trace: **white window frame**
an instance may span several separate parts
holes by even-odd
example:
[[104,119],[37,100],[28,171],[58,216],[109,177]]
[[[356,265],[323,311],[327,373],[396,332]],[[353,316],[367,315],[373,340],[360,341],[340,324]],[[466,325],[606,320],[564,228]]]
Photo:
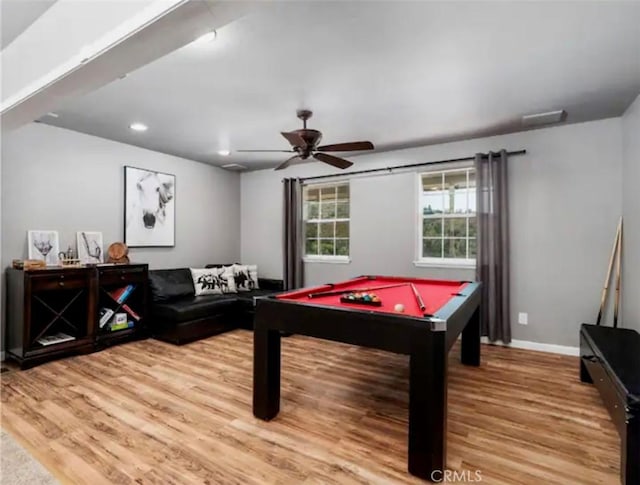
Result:
[[[329,183],[307,184],[303,186],[303,195],[302,199],[303,209],[302,219],[303,241],[303,262],[308,263],[348,264],[352,261],[350,257],[351,251],[351,192],[350,181],[345,181]],[[325,222],[349,222],[349,255],[306,255],[306,235],[305,226],[306,222],[320,223]],[[346,184],[349,188],[349,218],[344,218],[324,219],[320,218],[307,220],[305,211],[306,209],[306,203],[304,195],[304,191],[311,189],[320,189],[330,187],[335,187]],[[320,198],[318,202],[319,206],[319,214],[320,216],[321,192],[320,190]],[[337,215],[337,206],[338,200],[336,197],[336,217]],[[334,245],[336,240],[334,233]],[[318,238],[318,242],[322,238]]]
[[[440,170],[436,170],[416,172],[416,204],[417,210],[415,239],[416,243],[416,259],[413,264],[418,267],[452,268],[467,269],[476,269],[476,258],[450,258],[422,257],[424,208],[422,194],[423,194],[422,179],[424,175],[442,174],[460,172],[468,172],[474,168],[471,164],[462,167]],[[451,215],[443,214],[441,218],[460,218],[460,215]],[[469,217],[467,217],[467,232],[468,230],[468,221]]]

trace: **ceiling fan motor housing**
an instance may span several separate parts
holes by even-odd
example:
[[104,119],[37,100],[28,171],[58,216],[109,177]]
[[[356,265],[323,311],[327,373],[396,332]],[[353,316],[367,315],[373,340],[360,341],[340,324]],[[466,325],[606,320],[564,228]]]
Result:
[[299,129],[292,132],[299,135],[305,142],[306,146],[302,147],[295,146],[294,148],[304,159],[308,158],[315,149],[321,140],[322,139],[322,135],[320,131],[312,129]]

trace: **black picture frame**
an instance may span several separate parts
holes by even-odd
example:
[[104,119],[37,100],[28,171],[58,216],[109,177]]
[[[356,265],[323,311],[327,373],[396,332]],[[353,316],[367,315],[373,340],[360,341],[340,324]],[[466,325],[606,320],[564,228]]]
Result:
[[[126,165],[124,165],[124,212],[123,229],[124,243],[131,248],[175,248],[176,206],[176,175],[164,172]],[[158,200],[157,205],[154,201],[157,193]]]

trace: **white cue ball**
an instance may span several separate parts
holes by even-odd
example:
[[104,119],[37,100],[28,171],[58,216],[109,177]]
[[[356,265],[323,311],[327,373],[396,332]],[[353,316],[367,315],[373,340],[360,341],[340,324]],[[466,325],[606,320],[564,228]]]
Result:
[[404,312],[404,305],[400,303],[397,303],[394,308],[396,312]]

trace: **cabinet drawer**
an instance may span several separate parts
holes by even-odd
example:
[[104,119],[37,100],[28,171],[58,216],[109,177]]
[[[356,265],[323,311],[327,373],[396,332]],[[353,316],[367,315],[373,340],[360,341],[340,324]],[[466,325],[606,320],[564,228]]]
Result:
[[87,274],[71,273],[49,273],[51,274],[34,275],[30,277],[32,291],[45,291],[82,288],[87,287],[89,277]]
[[131,267],[129,268],[105,268],[99,270],[99,281],[101,285],[108,285],[122,283],[138,283],[146,281],[146,267]]
[[618,393],[614,384],[598,359],[593,358],[581,358],[587,368],[595,386],[598,390],[603,401],[610,414],[612,420],[619,431],[624,429],[626,417],[625,403]]

